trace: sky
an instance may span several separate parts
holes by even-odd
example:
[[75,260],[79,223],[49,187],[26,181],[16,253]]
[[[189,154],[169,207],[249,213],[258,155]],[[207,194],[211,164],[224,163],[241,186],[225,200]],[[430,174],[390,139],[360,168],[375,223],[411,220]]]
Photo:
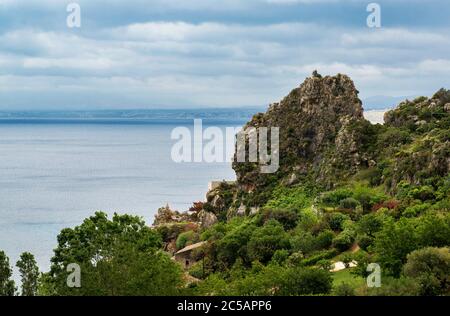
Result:
[[[316,69],[323,75],[348,74],[354,80],[362,100],[371,100],[371,108],[406,96],[431,95],[441,87],[450,88],[450,0],[401,0],[377,1],[381,9],[381,28],[369,28],[366,21],[369,14],[366,9],[371,1],[351,0],[88,0],[71,1],[57,0],[0,0],[0,110],[69,110],[234,107],[261,106],[277,101],[298,85]],[[78,3],[81,9],[81,28],[68,28],[67,23],[67,5],[73,2]]]

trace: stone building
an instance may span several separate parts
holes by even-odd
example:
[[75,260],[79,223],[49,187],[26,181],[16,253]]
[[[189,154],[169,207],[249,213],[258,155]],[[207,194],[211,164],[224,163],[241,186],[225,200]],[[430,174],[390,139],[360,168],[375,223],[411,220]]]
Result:
[[198,249],[205,245],[207,241],[203,241],[198,243],[187,246],[175,253],[174,258],[177,261],[182,264],[182,266],[186,269],[190,268],[193,264],[197,262],[193,256],[192,255],[193,250]]

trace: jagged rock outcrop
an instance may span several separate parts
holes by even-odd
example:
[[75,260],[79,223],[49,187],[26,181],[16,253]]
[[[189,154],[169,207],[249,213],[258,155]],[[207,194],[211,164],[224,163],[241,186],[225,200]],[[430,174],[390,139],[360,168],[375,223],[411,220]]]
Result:
[[368,165],[372,157],[365,151],[358,131],[365,126],[370,126],[369,122],[364,119],[362,104],[353,82],[348,76],[340,74],[333,76],[322,76],[314,72],[312,77],[308,78],[297,88],[293,90],[283,100],[270,106],[267,112],[255,115],[245,128],[254,127],[280,127],[279,148],[280,166],[278,171],[274,174],[261,174],[257,163],[239,162],[235,161],[232,166],[236,172],[238,189],[255,197],[246,202],[253,206],[259,205],[265,200],[264,196],[258,196],[260,188],[264,188],[280,182],[286,185],[291,185],[296,183],[306,176],[318,182],[327,187],[333,187],[336,178],[353,174],[358,171],[361,165]]

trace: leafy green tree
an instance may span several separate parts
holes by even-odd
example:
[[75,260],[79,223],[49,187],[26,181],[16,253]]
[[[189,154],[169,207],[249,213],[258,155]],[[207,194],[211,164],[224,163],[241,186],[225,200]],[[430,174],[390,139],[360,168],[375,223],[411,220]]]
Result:
[[267,263],[272,257],[275,251],[281,249],[287,249],[289,246],[289,241],[288,237],[281,224],[274,220],[269,220],[264,226],[259,228],[254,231],[248,243],[248,250],[249,256],[251,260],[257,260],[263,263]]
[[383,218],[380,216],[374,213],[370,213],[361,217],[357,225],[357,231],[370,237],[374,237],[374,234],[379,231],[380,231],[383,225]]
[[400,275],[403,265],[406,261],[406,256],[419,247],[419,239],[416,231],[417,223],[409,219],[403,218],[396,222],[392,219],[387,220],[381,231],[377,233],[374,245],[374,249],[376,253],[383,270],[386,270],[394,276],[398,277]]
[[239,256],[244,262],[244,263],[248,264],[252,261],[248,257],[247,248],[247,244],[256,228],[256,226],[251,223],[245,221],[243,222],[239,222],[228,224],[229,225],[233,225],[232,229],[226,233],[224,237],[218,241],[215,248],[217,252],[216,257],[211,259],[218,261],[218,265],[224,268],[227,268],[232,266],[236,260]]
[[450,235],[450,213],[440,214],[430,212],[418,218],[417,233],[421,247],[425,247],[429,246],[436,247],[443,247],[449,245]]
[[[43,288],[58,295],[172,295],[178,293],[178,288],[181,283],[181,271],[179,266],[164,253],[158,250],[161,246],[161,238],[158,233],[147,226],[139,217],[115,214],[110,221],[105,213],[98,212],[93,216],[86,219],[81,225],[74,228],[62,230],[58,237],[58,244],[54,252],[49,277],[42,279],[47,282]],[[76,263],[81,267],[81,288],[70,288],[65,284],[69,274],[66,270],[67,264]]]
[[414,251],[407,256],[407,262],[404,267],[404,274],[408,277],[415,278],[420,286],[420,291],[421,295],[446,295],[450,294],[450,248],[437,248],[429,247]]
[[36,262],[34,257],[31,253],[25,252],[21,254],[20,259],[16,264],[19,269],[21,276],[21,283],[22,281],[21,290],[21,296],[36,296],[38,288],[39,270]]
[[12,268],[10,267],[9,260],[4,251],[0,251],[0,296],[14,296],[15,294],[16,289],[15,284],[13,280],[11,280],[12,272]]

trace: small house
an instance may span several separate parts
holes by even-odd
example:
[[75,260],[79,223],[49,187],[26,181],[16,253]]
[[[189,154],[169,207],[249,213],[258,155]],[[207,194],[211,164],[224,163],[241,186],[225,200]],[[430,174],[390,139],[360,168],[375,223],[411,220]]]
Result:
[[182,264],[182,266],[186,269],[190,268],[196,261],[196,260],[192,255],[193,250],[198,249],[205,245],[208,242],[205,241],[187,246],[175,253],[174,258],[177,261]]

